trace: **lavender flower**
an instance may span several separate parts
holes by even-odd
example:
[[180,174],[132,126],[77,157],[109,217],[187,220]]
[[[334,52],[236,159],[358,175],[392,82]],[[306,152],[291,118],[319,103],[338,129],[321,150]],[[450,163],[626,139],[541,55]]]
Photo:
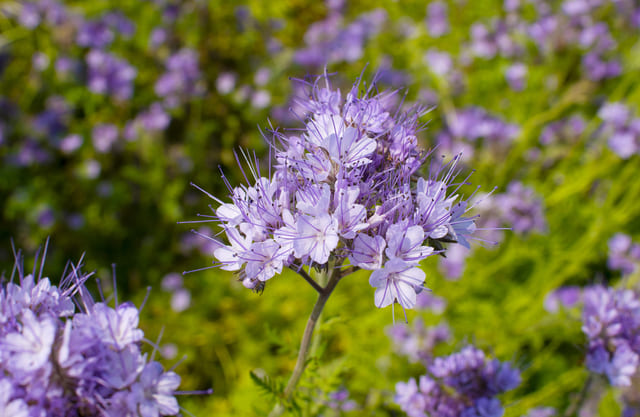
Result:
[[308,84],[310,92],[297,103],[305,112],[305,129],[287,134],[275,130],[271,144],[276,163],[270,168],[268,177],[262,176],[259,164],[244,153],[254,184],[232,188],[229,184],[231,203],[222,203],[215,211],[215,220],[221,224],[229,243],[213,251],[223,270],[236,271],[246,288],[263,289],[266,282],[287,267],[298,270],[306,265],[318,268],[341,268],[348,260],[354,268],[373,270],[369,282],[375,289],[375,303],[379,308],[399,302],[403,308],[414,308],[417,295],[423,288],[425,273],[418,267],[421,260],[445,250],[444,243],[453,242],[466,246],[475,229],[474,220],[463,216],[470,206],[456,194],[458,188],[452,184],[458,172],[457,166],[460,156],[443,165],[428,178],[416,178],[417,172],[428,156],[416,148],[419,108],[402,115],[387,106],[393,93],[372,94],[373,86],[362,96],[358,96],[359,83],[344,97],[339,90],[332,90],[326,76]]
[[584,290],[584,298],[583,323],[582,329],[588,339],[588,350],[586,360],[587,368],[596,373],[606,375],[612,385],[617,386],[629,386],[631,382],[631,377],[635,374],[640,361],[640,302],[634,292],[630,290],[608,288],[598,285]]
[[479,350],[471,346],[449,356],[436,358],[427,366],[428,374],[421,376],[418,383],[412,378],[406,383],[399,382],[396,386],[395,402],[411,417],[456,417],[460,416],[499,417],[505,412],[496,396],[517,387],[520,383],[520,373],[508,363],[502,363],[496,359],[490,360]]
[[54,415],[67,416],[75,415],[144,416],[175,415],[180,411],[174,393],[181,379],[174,371],[165,372],[158,362],[151,361],[139,350],[144,334],[138,327],[139,310],[132,304],[125,303],[110,307],[105,302],[94,302],[83,283],[92,275],[80,273],[80,267],[69,263],[58,288],[50,283],[49,278],[42,278],[42,270],[34,269],[34,275],[25,275],[19,252],[14,270],[17,274],[18,283],[13,275],[8,282],[2,277],[0,290],[0,413],[13,416]]

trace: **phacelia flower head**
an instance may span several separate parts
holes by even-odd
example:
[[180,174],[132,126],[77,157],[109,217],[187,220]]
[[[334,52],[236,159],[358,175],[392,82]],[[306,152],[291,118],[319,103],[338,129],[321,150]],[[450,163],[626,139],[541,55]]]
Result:
[[140,310],[131,303],[117,304],[114,309],[105,303],[93,300],[83,283],[93,274],[83,274],[78,266],[69,263],[58,287],[42,274],[42,265],[31,274],[25,274],[20,253],[17,253],[14,272],[8,281],[3,275],[0,284],[0,415],[23,416],[49,415],[62,416],[108,415],[118,417],[175,415],[180,411],[174,394],[181,380],[174,371],[165,372],[159,363],[149,359],[141,350],[144,333],[138,327]]
[[265,176],[256,159],[242,153],[250,169],[245,175],[249,184],[236,187],[229,186],[231,202],[224,203],[212,196],[219,204],[213,220],[219,222],[229,241],[213,253],[222,269],[237,272],[247,288],[262,289],[266,281],[279,274],[285,267],[300,270],[305,266],[343,270],[345,274],[357,269],[371,270],[370,283],[375,289],[375,305],[381,308],[397,302],[405,308],[414,308],[416,296],[423,288],[425,274],[419,267],[421,260],[444,251],[447,242],[469,246],[468,239],[475,230],[474,219],[464,216],[470,205],[457,194],[463,182],[457,181],[459,154],[425,178],[418,175],[429,155],[418,147],[419,118],[424,109],[414,108],[404,113],[391,107],[395,92],[377,92],[374,84],[362,92],[359,81],[347,94],[332,88],[326,75],[311,82],[303,81],[308,91],[306,97],[298,99],[298,108],[303,109],[304,128],[288,132],[274,131],[270,144],[275,160]]
[[617,386],[629,386],[640,362],[640,301],[637,296],[632,290],[608,288],[599,285],[585,289],[584,296],[583,324],[582,329],[588,339],[588,350],[586,360],[587,368],[595,373],[606,375],[612,385]]
[[411,417],[451,417],[466,416],[501,417],[505,412],[497,395],[515,389],[520,383],[520,372],[508,363],[487,358],[482,351],[470,345],[448,356],[435,358],[427,365],[428,373],[420,377],[418,382],[414,379],[396,385],[395,402]]

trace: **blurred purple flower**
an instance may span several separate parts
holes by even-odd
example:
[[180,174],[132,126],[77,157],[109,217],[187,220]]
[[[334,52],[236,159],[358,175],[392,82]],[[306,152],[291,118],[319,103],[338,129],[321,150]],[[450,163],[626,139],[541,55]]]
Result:
[[203,86],[200,82],[201,74],[198,64],[198,56],[196,51],[185,48],[175,53],[168,58],[166,62],[166,72],[155,82],[155,91],[157,95],[164,98],[166,104],[170,107],[174,107],[183,100],[195,96],[199,95],[204,92]]
[[440,76],[444,76],[448,74],[452,71],[453,67],[453,62],[451,57],[448,53],[439,51],[433,48],[430,48],[425,55],[424,60],[428,67],[430,71]]
[[505,72],[505,77],[511,89],[515,91],[520,91],[524,89],[526,80],[527,72],[527,67],[522,63],[515,63],[508,67]]
[[119,134],[118,127],[112,124],[98,124],[93,128],[92,133],[92,140],[95,150],[99,153],[106,153],[110,151],[116,142],[118,138]]
[[133,81],[137,73],[136,69],[123,60],[121,60],[112,55],[102,51],[94,49],[87,54],[86,60],[88,67],[88,85],[90,90],[95,93],[110,95],[119,100],[127,100],[132,96],[133,90]]
[[439,1],[433,1],[427,7],[426,27],[431,37],[439,37],[449,32],[448,10],[446,3]]
[[426,326],[420,318],[416,318],[411,326],[404,323],[397,323],[386,328],[386,332],[392,341],[394,351],[398,354],[405,356],[412,362],[421,362],[426,363],[432,358],[434,348],[441,343],[447,342],[451,340],[451,332],[447,323],[442,323],[435,326]]
[[97,20],[90,20],[83,23],[78,30],[76,41],[79,46],[98,49],[102,49],[110,45],[116,37],[111,27],[102,19]]
[[156,48],[163,44],[167,41],[168,37],[168,32],[166,28],[160,27],[156,27],[151,32],[149,40],[149,44],[152,48]]
[[224,95],[231,93],[235,87],[237,77],[235,73],[231,72],[223,72],[218,75],[216,82],[216,88],[219,94]]
[[630,275],[637,269],[640,262],[640,244],[636,243],[633,243],[631,237],[622,233],[617,233],[609,240],[608,244],[609,248],[608,267],[613,270],[618,270],[624,275]]
[[543,304],[546,311],[553,313],[558,312],[560,307],[567,308],[571,308],[582,300],[582,288],[577,286],[566,286],[555,289],[545,296]]

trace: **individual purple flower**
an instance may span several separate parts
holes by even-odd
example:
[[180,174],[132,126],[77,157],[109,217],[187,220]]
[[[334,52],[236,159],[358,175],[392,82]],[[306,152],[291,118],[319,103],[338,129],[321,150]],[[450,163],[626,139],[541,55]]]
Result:
[[225,95],[231,93],[235,87],[237,79],[236,74],[231,72],[224,72],[219,74],[216,82],[216,89],[220,94]]
[[168,32],[165,28],[159,27],[155,27],[152,31],[149,38],[149,45],[154,48],[158,47],[166,42],[168,38]]
[[174,392],[180,383],[180,378],[176,373],[171,371],[165,373],[162,367],[158,362],[149,362],[142,371],[139,384],[135,385],[132,390],[137,396],[138,404],[138,408],[142,417],[154,417],[160,415],[176,415],[179,411],[179,407]]
[[583,323],[582,329],[588,339],[588,350],[586,360],[587,368],[593,372],[606,375],[612,385],[617,386],[629,386],[640,361],[640,302],[634,292],[630,290],[618,290],[597,285],[584,290],[584,298]]
[[425,273],[420,269],[411,263],[395,258],[386,262],[384,268],[373,271],[369,280],[370,285],[376,288],[375,295],[375,305],[379,308],[385,307],[396,302],[405,308],[414,308],[416,301],[416,292],[421,290],[425,279]]
[[[226,203],[214,198],[219,204],[213,220],[220,222],[229,242],[216,249],[214,255],[222,269],[238,272],[239,278],[247,288],[262,290],[265,282],[288,267],[298,271],[304,266],[343,273],[358,268],[371,270],[370,283],[375,289],[375,304],[380,307],[399,302],[404,308],[414,308],[417,294],[424,288],[425,274],[419,267],[421,261],[445,249],[445,242],[466,245],[475,228],[473,218],[464,217],[470,206],[456,194],[457,186],[452,184],[459,172],[457,155],[452,162],[433,170],[427,179],[418,177],[417,172],[428,156],[417,147],[418,116],[420,108],[401,115],[393,109],[395,92],[374,93],[373,88],[360,95],[356,84],[345,96],[338,90],[332,90],[326,76],[305,84],[309,90],[296,103],[305,126],[303,130],[286,132],[274,131],[271,142],[275,161],[267,176],[263,175],[256,159],[244,151],[240,156],[248,163],[247,184],[233,188],[229,185],[231,203]],[[304,272],[307,282],[312,279]]]

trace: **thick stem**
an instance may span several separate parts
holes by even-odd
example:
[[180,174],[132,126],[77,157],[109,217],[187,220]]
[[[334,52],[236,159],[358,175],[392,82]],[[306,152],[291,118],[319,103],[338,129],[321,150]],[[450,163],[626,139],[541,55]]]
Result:
[[[326,285],[319,293],[318,298],[308,319],[303,335],[296,363],[294,369],[285,389],[283,397],[287,401],[293,393],[301,377],[306,366],[307,356],[312,338],[313,332],[317,322],[329,297],[335,288],[341,277],[339,269],[333,269]],[[268,416],[275,417],[279,416],[284,412],[284,408],[281,404],[277,404]]]

